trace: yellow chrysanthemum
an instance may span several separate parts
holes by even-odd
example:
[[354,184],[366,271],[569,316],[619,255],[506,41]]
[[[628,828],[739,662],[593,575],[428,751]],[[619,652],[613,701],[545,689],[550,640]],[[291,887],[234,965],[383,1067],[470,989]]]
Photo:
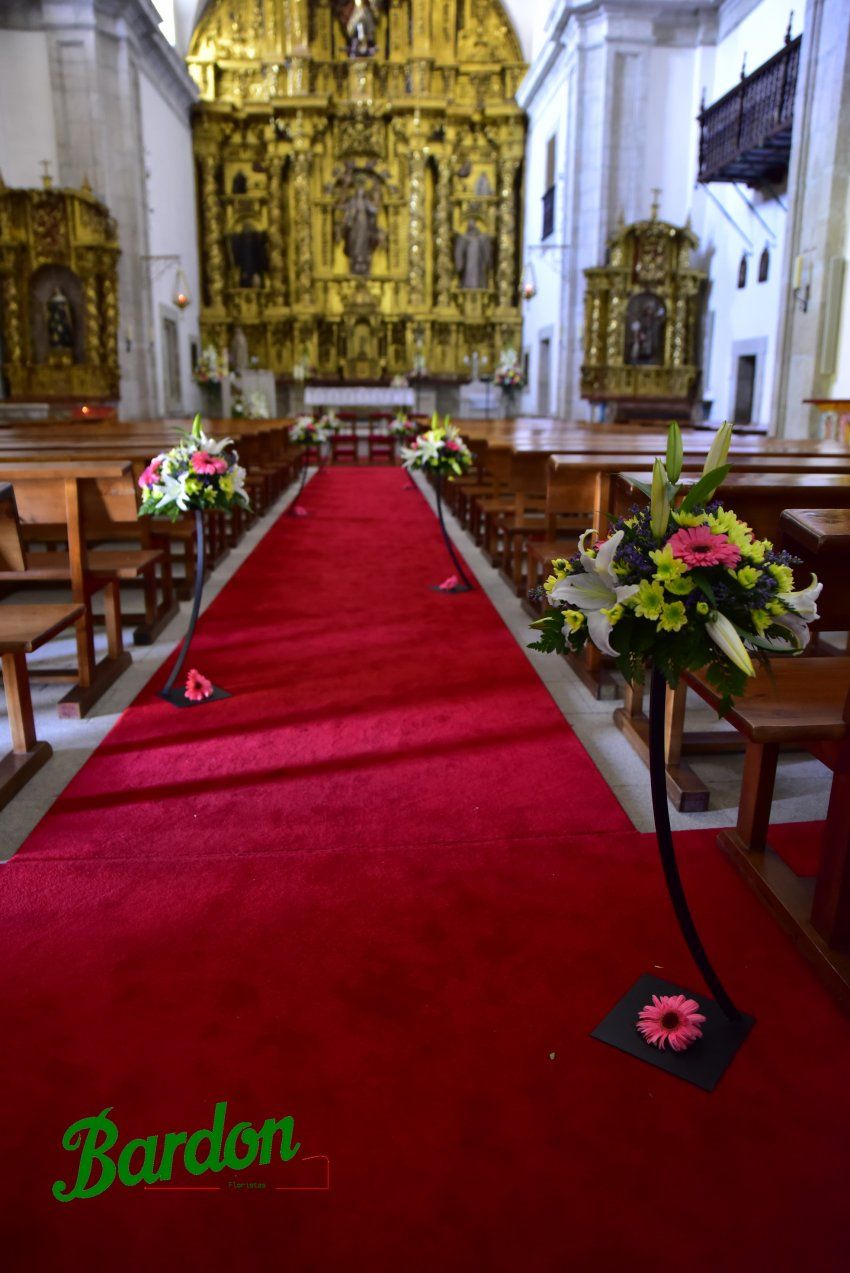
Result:
[[624,613],[624,609],[623,605],[618,603],[614,606],[609,608],[601,608],[600,613],[607,618],[612,625],[615,625],[622,617]]
[[681,600],[663,604],[660,620],[657,626],[658,630],[677,632],[688,622],[684,604]]
[[750,616],[753,624],[756,630],[759,634],[763,633],[772,623],[772,617],[765,609],[755,609],[750,612]]
[[636,593],[630,599],[629,603],[634,609],[637,616],[653,620],[658,619],[661,613],[664,602],[664,593],[662,585],[656,581],[650,582],[646,580],[642,580]]
[[702,513],[697,514],[688,512],[674,511],[672,515],[675,522],[681,527],[691,528],[708,523],[708,518],[706,514]]
[[670,581],[679,578],[687,572],[689,566],[682,560],[674,556],[669,544],[662,549],[650,551],[649,555],[656,567],[654,578],[666,584]]
[[573,632],[578,631],[585,622],[585,615],[580,611],[569,609],[563,612],[563,626]]
[[788,566],[773,563],[769,567],[770,573],[776,581],[779,592],[789,592],[793,590],[794,581],[792,569]]
[[742,556],[747,560],[759,565],[763,564],[766,553],[772,549],[772,543],[768,540],[754,540],[741,547]]
[[703,617],[710,613],[710,608],[707,602],[701,601],[696,604],[696,610],[699,615]]
[[752,566],[746,566],[736,570],[738,572],[730,571],[741,585],[744,589],[752,589],[756,584],[762,575],[761,571]]
[[664,586],[667,592],[677,596],[685,596],[690,594],[696,586],[691,578],[686,575],[679,578],[669,579],[665,581]]

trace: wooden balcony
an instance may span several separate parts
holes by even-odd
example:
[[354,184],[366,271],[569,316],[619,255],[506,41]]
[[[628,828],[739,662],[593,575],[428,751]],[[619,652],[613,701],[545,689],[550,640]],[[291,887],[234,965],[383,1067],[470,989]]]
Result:
[[698,179],[701,183],[722,182],[741,182],[754,187],[783,180],[787,172],[791,148],[794,104],[802,36],[788,40],[782,50],[715,103],[701,111],[699,119],[701,129]]

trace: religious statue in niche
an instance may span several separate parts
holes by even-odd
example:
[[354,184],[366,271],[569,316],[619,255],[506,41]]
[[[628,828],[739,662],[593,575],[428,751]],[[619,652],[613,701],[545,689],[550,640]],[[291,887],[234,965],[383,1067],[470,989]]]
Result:
[[241,325],[236,325],[230,347],[230,365],[235,372],[241,373],[247,370],[249,365],[249,352],[247,338]]
[[379,10],[378,0],[354,0],[337,6],[337,11],[344,28],[348,43],[348,55],[352,58],[373,56],[377,49],[377,14]]
[[256,229],[250,224],[246,223],[243,229],[228,236],[231,255],[239,276],[238,287],[243,288],[256,288],[261,286],[263,278],[268,269],[266,238],[265,233]]
[[378,207],[372,200],[363,184],[357,184],[353,193],[343,206],[341,233],[346,255],[349,261],[351,273],[357,275],[366,275],[370,273],[372,255],[380,240],[380,233],[377,225]]
[[457,236],[455,247],[455,266],[460,275],[461,287],[468,290],[487,288],[492,261],[493,250],[491,237],[483,233],[474,220],[469,220],[466,233]]
[[663,359],[666,309],[660,298],[649,292],[644,292],[634,296],[629,300],[626,311],[626,341],[625,362],[630,365],[662,365]]
[[50,360],[71,362],[74,340],[74,324],[70,301],[57,285],[46,302],[46,323]]

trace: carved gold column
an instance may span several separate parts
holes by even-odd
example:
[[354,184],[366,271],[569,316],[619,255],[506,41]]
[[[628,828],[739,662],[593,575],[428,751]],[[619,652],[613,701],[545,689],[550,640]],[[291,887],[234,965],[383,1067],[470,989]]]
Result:
[[520,159],[511,157],[502,160],[499,167],[499,208],[497,288],[499,309],[514,308],[517,304],[516,255],[516,180],[520,163]]
[[118,353],[118,303],[114,275],[110,274],[103,277],[102,296],[102,341],[101,345],[103,361],[108,368],[117,391],[119,376]]
[[408,269],[409,301],[411,308],[422,308],[425,304],[426,279],[425,234],[426,158],[420,136],[416,134],[411,139],[411,146],[408,159],[409,179],[408,197],[409,215]]
[[435,221],[435,258],[437,302],[437,308],[448,308],[451,304],[451,291],[453,280],[453,258],[451,196],[451,172],[450,163],[447,156],[442,156],[438,164],[437,203]]
[[3,300],[3,330],[5,337],[5,361],[11,364],[19,364],[23,362],[21,342],[20,312],[17,286],[13,266],[8,271],[0,276],[2,286],[0,290]]
[[98,277],[93,268],[84,278],[84,298],[86,321],[86,362],[93,365],[100,365],[101,361],[101,309],[99,296]]
[[313,299],[313,259],[311,217],[312,213],[311,184],[311,153],[309,136],[302,131],[295,139],[295,151],[293,161],[293,208],[295,253],[294,272],[295,289],[293,298],[296,305],[310,304]]
[[205,260],[210,308],[217,310],[223,308],[224,276],[224,263],[221,242],[221,225],[216,156],[204,153],[201,160],[202,176],[202,202],[205,232],[203,248],[203,256]]
[[284,287],[284,265],[283,242],[281,219],[281,197],[282,187],[280,158],[272,157],[268,180],[268,235],[269,257],[269,275],[272,291],[276,300],[280,300]]

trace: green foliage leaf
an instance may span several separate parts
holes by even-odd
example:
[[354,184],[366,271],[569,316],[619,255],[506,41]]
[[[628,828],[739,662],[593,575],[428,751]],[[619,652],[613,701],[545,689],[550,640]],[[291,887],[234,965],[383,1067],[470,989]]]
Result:
[[690,488],[681,505],[681,511],[690,512],[696,507],[709,501],[717,489],[725,479],[729,472],[731,466],[724,465],[705,474]]

